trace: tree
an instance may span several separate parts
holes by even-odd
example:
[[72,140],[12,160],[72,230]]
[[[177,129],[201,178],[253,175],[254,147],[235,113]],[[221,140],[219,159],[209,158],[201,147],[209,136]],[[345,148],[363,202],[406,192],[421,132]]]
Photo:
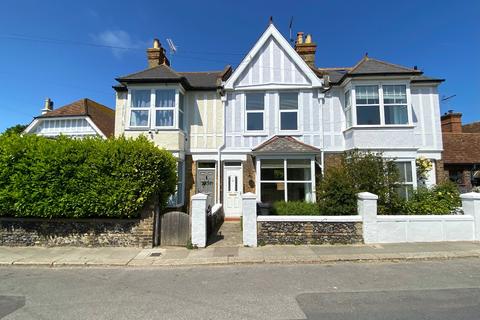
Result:
[[20,134],[24,132],[24,130],[29,126],[27,125],[18,124],[16,125],[8,128],[2,133],[5,134]]

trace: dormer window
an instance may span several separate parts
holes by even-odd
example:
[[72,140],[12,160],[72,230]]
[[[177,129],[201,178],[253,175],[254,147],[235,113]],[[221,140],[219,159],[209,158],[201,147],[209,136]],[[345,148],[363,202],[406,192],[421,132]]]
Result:
[[177,129],[184,130],[184,116],[185,108],[183,95],[179,89],[173,88],[157,89],[134,89],[130,91],[129,126],[132,129]]

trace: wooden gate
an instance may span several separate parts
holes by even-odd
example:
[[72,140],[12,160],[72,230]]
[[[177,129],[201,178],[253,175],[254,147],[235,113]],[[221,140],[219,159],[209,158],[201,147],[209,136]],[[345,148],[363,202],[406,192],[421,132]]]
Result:
[[160,246],[186,246],[190,238],[190,218],[188,214],[183,212],[174,211],[172,212],[168,212],[162,215],[161,214],[160,231]]

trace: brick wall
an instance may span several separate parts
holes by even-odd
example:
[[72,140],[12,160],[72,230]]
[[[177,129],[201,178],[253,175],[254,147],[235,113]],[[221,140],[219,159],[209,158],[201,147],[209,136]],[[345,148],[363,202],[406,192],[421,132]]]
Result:
[[185,158],[185,212],[189,213],[190,215],[191,210],[190,206],[191,206],[190,200],[191,198],[195,193],[196,168],[196,162],[194,162],[191,155],[186,155]]
[[256,177],[256,172],[255,161],[254,163],[253,158],[251,155],[247,155],[247,159],[243,164],[243,176],[244,192],[246,193],[248,192],[255,193]]
[[324,156],[324,167],[325,167],[324,171],[327,172],[329,168],[337,167],[341,166],[343,153],[325,153]]
[[154,213],[155,209],[154,204],[149,204],[142,211],[139,219],[47,219],[25,218],[0,218],[0,246],[67,246],[90,247],[153,247],[154,223]]

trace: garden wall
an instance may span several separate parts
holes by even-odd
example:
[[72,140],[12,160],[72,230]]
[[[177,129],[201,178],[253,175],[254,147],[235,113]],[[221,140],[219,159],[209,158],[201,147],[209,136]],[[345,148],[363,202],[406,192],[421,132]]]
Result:
[[12,218],[4,217],[0,218],[0,246],[66,246],[89,247],[152,247],[153,243],[154,225],[154,212],[155,206],[152,204],[146,206],[142,211],[139,219],[49,219],[27,218]]
[[354,244],[363,242],[361,217],[357,216],[258,216],[257,221],[257,240],[259,244]]

